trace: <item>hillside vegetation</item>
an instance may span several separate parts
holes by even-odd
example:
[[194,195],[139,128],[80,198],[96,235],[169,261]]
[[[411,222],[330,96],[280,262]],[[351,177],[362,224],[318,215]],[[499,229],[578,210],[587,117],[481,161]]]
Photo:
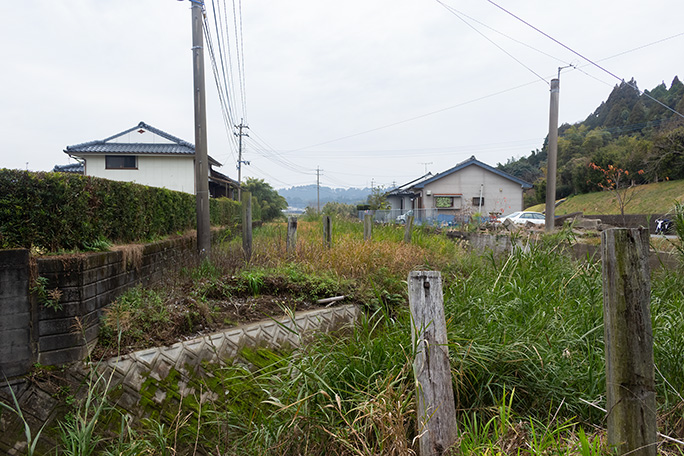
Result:
[[[675,202],[684,202],[684,180],[678,180],[640,185],[626,191],[628,196],[633,196],[631,200],[625,207],[625,214],[665,214],[671,212]],[[570,196],[556,207],[555,215],[563,215],[581,211],[586,214],[619,214],[620,212],[615,193],[611,191],[602,191]],[[545,211],[544,203],[528,207],[526,210],[537,211]]]
[[[684,118],[680,113],[684,112],[684,85],[676,76],[668,89],[664,83],[642,93],[638,89],[636,81],[623,82],[615,87],[606,100],[583,121],[572,124],[564,124],[559,127],[557,198],[594,192],[607,184],[606,176],[592,164],[607,169],[610,165],[629,172],[630,180],[635,184],[653,183],[662,181],[684,179]],[[540,149],[531,152],[529,156],[517,159],[510,159],[504,164],[498,164],[499,169],[536,185],[526,195],[526,206],[541,203],[545,200],[546,185],[547,143]]]

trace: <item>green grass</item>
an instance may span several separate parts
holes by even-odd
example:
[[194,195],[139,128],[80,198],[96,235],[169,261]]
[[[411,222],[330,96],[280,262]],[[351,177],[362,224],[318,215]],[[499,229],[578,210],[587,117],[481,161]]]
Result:
[[[153,396],[159,387],[166,393],[162,405],[148,401],[150,418],[139,423],[127,419],[125,410],[108,412],[107,423],[117,423],[117,433],[100,426],[93,440],[102,439],[95,454],[215,454],[248,455],[407,455],[417,451],[411,324],[406,305],[406,276],[411,268],[432,268],[442,271],[450,357],[460,434],[455,447],[462,454],[609,455],[605,442],[605,415],[586,402],[605,406],[605,386],[602,315],[601,264],[574,261],[559,252],[572,239],[567,232],[543,237],[541,242],[500,257],[468,253],[444,237],[425,230],[415,234],[416,244],[404,245],[402,229],[375,226],[372,242],[363,242],[360,223],[338,222],[332,249],[324,248],[318,224],[300,222],[300,244],[294,257],[285,254],[282,224],[265,226],[255,234],[255,256],[252,264],[234,263],[237,246],[229,241],[224,247],[226,256],[214,255],[214,263],[185,273],[197,286],[194,297],[241,290],[247,294],[260,294],[276,281],[328,294],[342,284],[356,291],[368,310],[357,326],[343,333],[321,335],[300,348],[243,350],[238,361],[227,365],[207,365],[186,385],[196,392],[180,399],[180,380],[176,375],[157,382],[148,378],[145,394]],[[660,432],[681,437],[684,405],[684,278],[680,271],[662,271],[652,274],[652,313]],[[149,301],[151,307],[143,312],[153,319],[164,318],[157,306],[158,295],[140,289],[119,312],[129,318],[137,302]],[[228,271],[239,281],[227,287],[221,280]],[[661,447],[662,454],[683,454],[674,447]],[[198,400],[202,392],[208,400]]]
[[[677,180],[641,185],[628,191],[634,193],[633,199],[625,206],[625,214],[664,214],[672,211],[675,202],[684,202],[684,180]],[[555,215],[563,215],[581,211],[586,214],[620,214],[619,207],[614,192],[607,191],[570,196],[556,207]],[[535,211],[544,211],[544,204],[537,204],[524,210]]]

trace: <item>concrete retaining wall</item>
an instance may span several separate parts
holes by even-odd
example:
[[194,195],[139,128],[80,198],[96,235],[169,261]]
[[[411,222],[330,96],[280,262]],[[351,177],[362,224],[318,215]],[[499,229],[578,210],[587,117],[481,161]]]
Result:
[[33,325],[31,307],[28,294],[29,284],[29,254],[26,249],[0,251],[0,373],[9,378],[23,374],[31,367],[33,359],[31,330]]
[[[535,243],[540,233],[534,233],[529,236],[524,237],[520,237],[513,241],[509,235],[496,235],[480,233],[470,233],[466,237],[472,250],[483,253],[488,252],[498,255],[510,253],[515,248],[520,248],[525,249],[527,243]],[[600,245],[595,245],[575,243],[565,252],[573,257],[573,259],[583,261],[601,261]],[[680,261],[679,256],[671,253],[651,251],[649,258],[651,269],[666,268],[674,268],[678,266]]]
[[659,214],[626,214],[623,218],[620,214],[600,215],[587,215],[580,212],[557,217],[555,221],[555,226],[562,226],[567,219],[571,219],[577,217],[594,220],[600,220],[603,225],[607,225],[612,227],[637,228],[641,226],[648,227],[651,234],[655,234],[656,224],[656,220],[660,218],[671,218],[670,216]]
[[[27,373],[30,366],[37,362],[43,365],[59,365],[83,359],[96,342],[99,326],[99,320],[105,307],[124,291],[139,284],[148,285],[160,281],[166,273],[194,264],[196,258],[195,237],[188,236],[142,245],[131,245],[117,251],[39,258],[32,264],[27,250],[0,250],[0,314],[8,318],[0,318],[0,374],[9,378]],[[30,293],[32,276],[47,278],[46,290],[58,290],[60,310],[51,309],[37,302],[35,294]]]

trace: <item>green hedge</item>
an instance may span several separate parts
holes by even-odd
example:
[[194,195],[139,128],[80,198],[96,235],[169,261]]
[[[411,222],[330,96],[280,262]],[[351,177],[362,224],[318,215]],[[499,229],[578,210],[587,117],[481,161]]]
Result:
[[[195,227],[196,213],[194,195],[130,183],[63,173],[38,173],[0,168],[0,248],[36,247],[50,251],[83,249],[95,241],[128,242],[142,241],[171,234]],[[233,224],[240,213],[240,203],[225,199],[211,200],[211,223],[215,225]]]

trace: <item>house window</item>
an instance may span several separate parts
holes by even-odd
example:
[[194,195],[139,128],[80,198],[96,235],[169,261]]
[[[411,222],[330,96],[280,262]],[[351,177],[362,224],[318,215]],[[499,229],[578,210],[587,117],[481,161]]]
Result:
[[137,169],[137,156],[126,156],[106,155],[105,160],[106,169]]
[[484,201],[484,197],[473,197],[472,201],[472,205],[473,207],[477,207],[484,206],[485,205]]
[[439,209],[460,209],[461,205],[461,196],[434,195],[434,206]]

